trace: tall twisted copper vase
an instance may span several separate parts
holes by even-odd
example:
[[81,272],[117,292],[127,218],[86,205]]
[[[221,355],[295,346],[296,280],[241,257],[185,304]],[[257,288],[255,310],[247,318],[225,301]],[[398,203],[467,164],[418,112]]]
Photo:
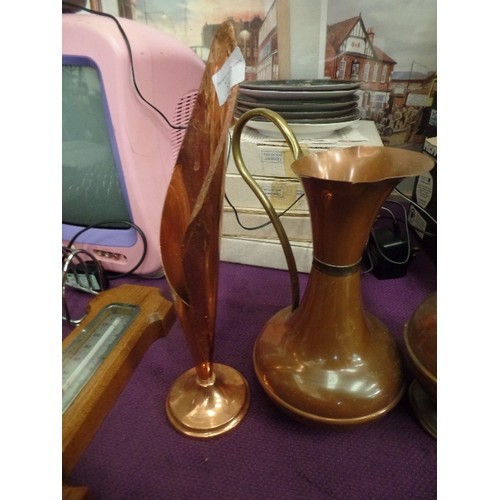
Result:
[[207,438],[219,435],[232,429],[241,422],[248,408],[249,402],[248,384],[242,375],[231,367],[213,362],[217,301],[219,261],[220,227],[224,189],[228,131],[232,121],[238,86],[233,87],[225,104],[219,104],[212,78],[222,66],[236,47],[234,30],[228,21],[221,25],[214,38],[196,101],[166,195],[161,222],[160,242],[163,266],[172,293],[176,314],[185,335],[195,366],[183,374],[174,382],[167,396],[166,407],[167,416],[174,427],[183,434],[194,437]]
[[[395,148],[366,146],[334,149],[304,156],[292,131],[279,115],[264,109],[255,109],[242,115],[235,127],[233,135],[233,155],[240,173],[262,202],[278,233],[291,269],[292,285],[292,305],[280,311],[267,321],[254,345],[254,368],[259,381],[270,398],[284,410],[299,420],[332,426],[351,426],[366,423],[382,417],[398,403],[405,390],[400,353],[394,338],[383,323],[363,308],[360,274],[360,261],[373,223],[382,204],[401,178],[419,175],[433,168],[434,161],[424,154]],[[313,261],[306,289],[300,303],[293,253],[280,221],[266,196],[251,177],[241,157],[240,138],[245,122],[257,116],[263,116],[274,122],[283,133],[296,159],[290,166],[301,181],[309,204],[313,243]]]

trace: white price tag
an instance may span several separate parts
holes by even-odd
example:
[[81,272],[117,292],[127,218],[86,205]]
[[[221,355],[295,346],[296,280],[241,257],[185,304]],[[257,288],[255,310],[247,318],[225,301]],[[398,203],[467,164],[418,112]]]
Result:
[[242,53],[239,47],[236,47],[219,71],[212,76],[212,80],[214,84],[218,98],[219,104],[222,106],[226,101],[233,86],[245,80],[245,61]]

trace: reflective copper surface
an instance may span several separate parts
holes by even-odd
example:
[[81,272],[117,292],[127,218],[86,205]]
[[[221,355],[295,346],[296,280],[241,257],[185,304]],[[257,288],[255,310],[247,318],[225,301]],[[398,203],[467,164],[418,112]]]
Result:
[[418,418],[426,430],[434,436],[437,437],[437,293],[433,293],[419,305],[405,327],[404,336],[405,346],[412,371],[416,379],[409,388],[409,395],[413,408]]
[[[292,168],[302,182],[309,203],[313,240],[313,262],[305,292],[300,302],[278,312],[266,323],[254,345],[254,366],[257,376],[265,391],[276,404],[299,420],[334,426],[349,426],[367,423],[383,416],[399,402],[405,390],[401,357],[393,336],[382,322],[363,309],[359,264],[374,220],[382,204],[393,189],[404,177],[420,175],[433,167],[434,161],[424,154],[395,148],[369,146],[333,149],[303,157],[292,131],[271,112],[262,109],[243,114],[234,130],[233,151],[236,164],[245,179],[260,199],[266,196],[248,180],[251,176],[242,161],[239,141],[241,129],[250,117],[260,114],[278,123],[288,142],[295,145]],[[263,203],[279,235],[284,231],[272,205]],[[281,238],[286,253],[288,243]]]
[[204,383],[200,382],[196,375],[196,368],[192,368],[179,377],[171,388],[169,394],[166,407],[167,414],[171,422],[175,423],[176,428],[184,434],[194,437],[215,437],[232,429],[239,424],[247,412],[249,403],[248,393],[249,389],[246,380],[234,369],[228,366],[214,363],[213,368],[214,375],[211,380]]
[[[201,437],[211,437],[214,433],[211,428],[212,424],[220,430],[220,419],[206,415],[204,421],[197,420],[196,425],[189,414],[198,405],[197,401],[206,393],[206,387],[218,387],[212,361],[216,318],[219,260],[220,230],[226,162],[228,129],[231,125],[238,86],[233,87],[226,102],[221,107],[211,78],[222,66],[236,46],[234,30],[229,22],[224,22],[215,35],[190,121],[182,144],[165,199],[161,223],[160,242],[163,266],[172,294],[177,317],[182,327],[196,368],[181,377],[187,403],[178,404],[178,384],[175,383],[167,399],[167,413],[172,424],[180,432]],[[232,378],[227,378],[224,387],[225,398],[219,399],[220,404],[211,410],[224,414],[223,421],[230,411],[238,423],[242,417],[242,409],[248,408],[248,391],[241,389],[246,387],[246,382],[241,375],[232,374]],[[225,401],[231,401],[230,409],[225,407]],[[185,377],[190,377],[190,383],[186,382]],[[231,384],[236,378],[240,379],[235,384]],[[195,407],[189,408],[189,400]]]

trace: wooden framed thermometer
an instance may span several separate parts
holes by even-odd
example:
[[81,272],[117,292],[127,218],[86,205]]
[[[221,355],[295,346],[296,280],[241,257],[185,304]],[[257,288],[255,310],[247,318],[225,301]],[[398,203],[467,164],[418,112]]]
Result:
[[88,445],[146,352],[153,342],[167,333],[175,320],[175,313],[171,302],[165,299],[158,288],[133,285],[122,285],[116,288],[103,291],[90,301],[87,317],[62,341],[62,453],[63,477],[67,477]]

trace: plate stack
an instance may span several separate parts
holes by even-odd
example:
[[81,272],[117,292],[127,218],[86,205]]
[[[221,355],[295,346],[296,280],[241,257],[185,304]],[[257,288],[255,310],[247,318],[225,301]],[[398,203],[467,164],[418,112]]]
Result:
[[[351,126],[360,119],[360,111],[358,105],[360,83],[348,81],[319,79],[317,80],[277,80],[249,81],[240,83],[235,115],[237,119],[246,111],[257,108],[267,108],[280,114],[289,124],[296,135],[300,139],[314,138],[318,139],[326,137],[336,130]],[[282,139],[283,137],[274,124],[264,118],[256,118],[249,121],[247,125],[267,136]]]

